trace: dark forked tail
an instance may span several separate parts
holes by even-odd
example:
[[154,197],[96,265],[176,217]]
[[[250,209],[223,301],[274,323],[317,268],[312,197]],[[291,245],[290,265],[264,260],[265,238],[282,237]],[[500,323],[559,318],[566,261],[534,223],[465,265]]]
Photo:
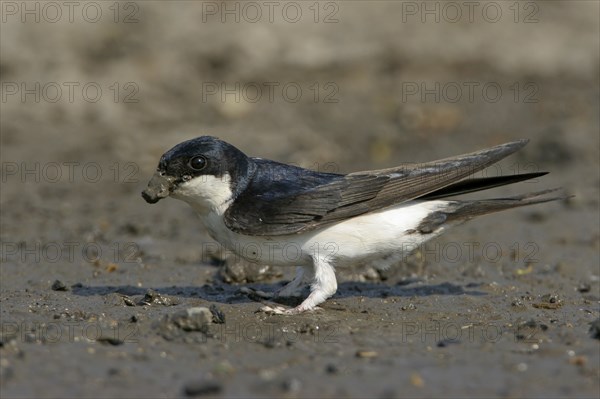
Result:
[[553,196],[548,196],[548,194],[557,192],[562,189],[550,189],[504,198],[481,200],[459,201],[448,201],[448,207],[444,210],[435,212],[426,217],[420,224],[417,229],[420,233],[427,234],[432,233],[444,224],[448,223],[453,224],[459,224],[469,220],[474,217],[513,208],[559,200],[563,200],[572,197],[567,195]]
[[471,193],[511,184],[527,180],[546,175],[549,172],[534,172],[536,173],[517,174],[513,175],[489,177],[477,178],[468,178],[427,194],[418,199],[426,199],[430,200]]

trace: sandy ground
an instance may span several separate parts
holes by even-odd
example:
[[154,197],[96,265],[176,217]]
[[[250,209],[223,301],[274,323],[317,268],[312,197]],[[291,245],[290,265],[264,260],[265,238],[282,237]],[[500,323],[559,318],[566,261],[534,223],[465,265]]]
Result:
[[[461,2],[326,2],[168,2],[79,2],[70,15],[66,2],[31,2],[29,15],[21,2],[2,2],[0,77],[2,86],[1,141],[0,397],[33,397],[545,397],[599,397],[600,388],[599,300],[599,189],[599,4],[595,2],[476,2],[471,14]],[[445,234],[388,270],[339,270],[339,292],[315,313],[284,317],[256,312],[263,305],[240,289],[274,290],[294,276],[292,270],[246,264],[212,243],[188,205],[169,199],[151,207],[139,197],[163,152],[179,142],[203,134],[217,135],[253,155],[327,171],[347,172],[436,159],[520,138],[532,139],[527,148],[486,172],[490,175],[547,170],[551,175],[477,196],[499,196],[562,186],[575,198],[480,218]],[[209,307],[210,313],[187,314],[187,309]]]

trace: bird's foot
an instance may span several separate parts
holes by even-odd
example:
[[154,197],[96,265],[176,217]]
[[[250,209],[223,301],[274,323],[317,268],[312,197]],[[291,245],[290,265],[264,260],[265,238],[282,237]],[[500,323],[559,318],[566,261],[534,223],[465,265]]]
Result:
[[273,306],[269,305],[265,305],[258,310],[258,312],[263,312],[270,315],[295,315],[303,313],[316,311],[319,310],[323,310],[317,306],[310,308],[305,307],[301,305],[293,308],[287,308],[282,306],[274,305]]

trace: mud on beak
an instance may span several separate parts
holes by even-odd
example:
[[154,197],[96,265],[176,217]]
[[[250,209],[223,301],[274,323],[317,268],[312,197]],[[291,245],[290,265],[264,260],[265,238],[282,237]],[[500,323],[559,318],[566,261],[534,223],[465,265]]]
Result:
[[176,178],[171,176],[166,176],[162,175],[158,172],[156,172],[148,183],[148,187],[142,192],[142,196],[146,202],[153,204],[164,198],[168,197],[173,189]]

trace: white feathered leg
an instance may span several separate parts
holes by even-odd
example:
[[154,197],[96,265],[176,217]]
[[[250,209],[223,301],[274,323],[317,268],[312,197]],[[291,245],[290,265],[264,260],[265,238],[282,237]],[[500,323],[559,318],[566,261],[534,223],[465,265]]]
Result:
[[[311,287],[311,294],[298,306],[291,309],[287,309],[281,306],[264,306],[259,310],[271,314],[279,314],[288,315],[301,313],[318,309],[318,305],[322,303],[336,292],[337,288],[337,282],[334,269],[325,257],[314,258],[314,275]],[[286,289],[293,283],[297,281],[301,282],[302,278],[298,279],[299,272],[297,269],[297,275],[295,279],[283,288]],[[302,272],[305,279],[308,275],[313,275],[309,271],[308,267]]]
[[337,288],[337,282],[334,268],[328,261],[327,256],[317,256],[313,258],[314,264],[314,278],[311,287],[311,293],[300,305],[295,308],[289,310],[288,313],[298,313],[313,310],[336,292]]

